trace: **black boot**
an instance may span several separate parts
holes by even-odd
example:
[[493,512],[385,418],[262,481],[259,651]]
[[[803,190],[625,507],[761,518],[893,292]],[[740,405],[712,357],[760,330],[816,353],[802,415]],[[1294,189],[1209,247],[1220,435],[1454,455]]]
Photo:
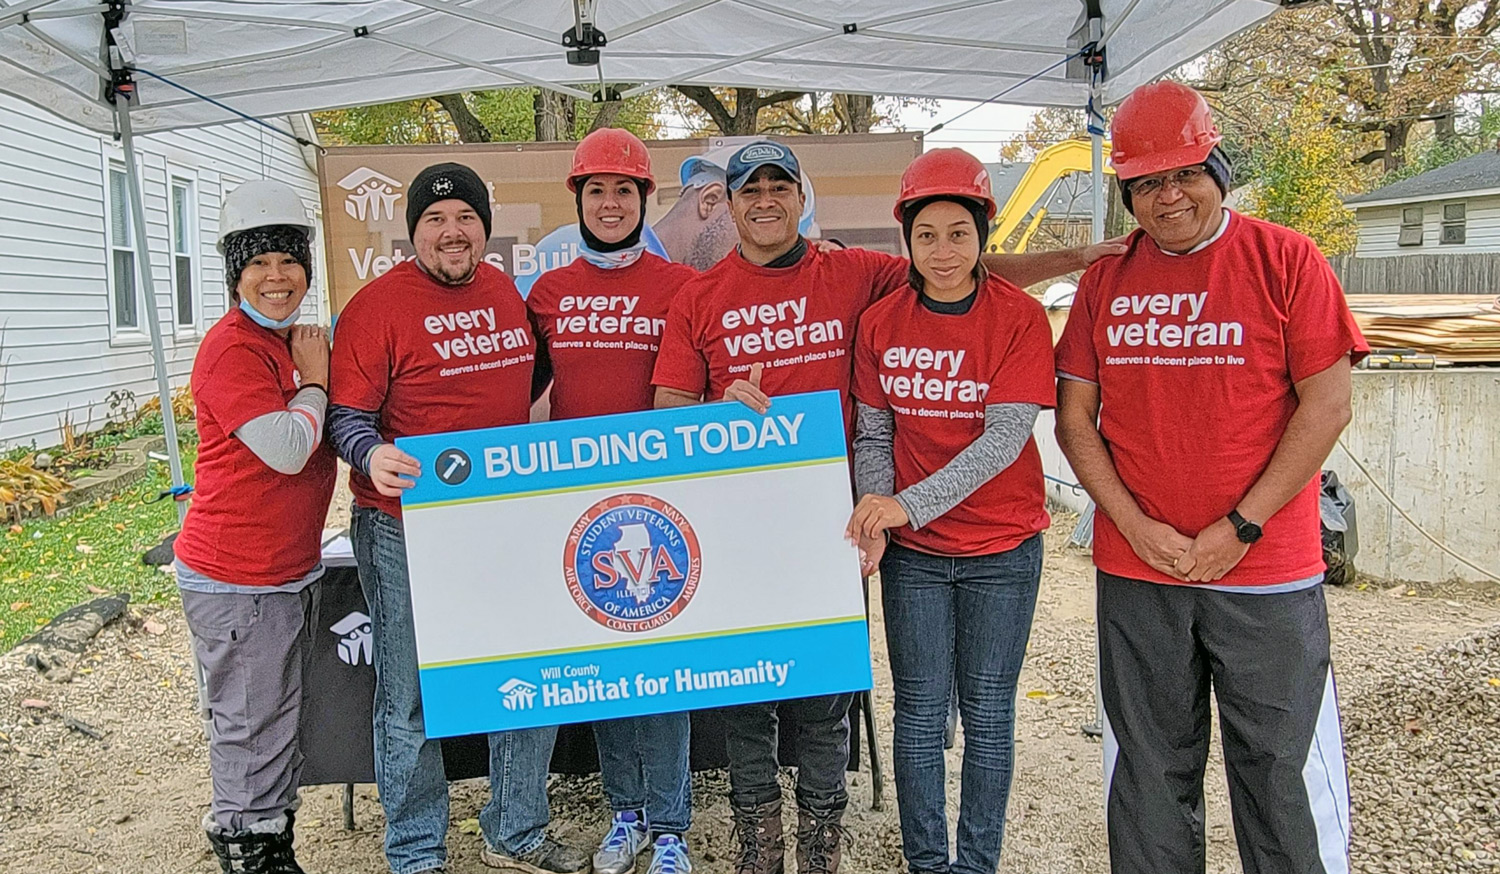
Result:
[[211,824],[205,827],[208,839],[220,864],[222,874],[306,874],[296,861],[293,849],[292,819],[289,815],[258,823],[250,829],[238,831],[228,831]]

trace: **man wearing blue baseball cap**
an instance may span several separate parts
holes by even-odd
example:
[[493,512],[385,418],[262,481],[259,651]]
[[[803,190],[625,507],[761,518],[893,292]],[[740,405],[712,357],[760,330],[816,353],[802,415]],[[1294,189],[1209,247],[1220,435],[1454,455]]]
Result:
[[[853,421],[850,390],[855,329],[860,315],[870,304],[908,282],[908,260],[858,247],[831,250],[810,246],[797,228],[806,204],[800,163],[790,147],[763,139],[743,146],[729,159],[725,176],[740,245],[707,271],[685,282],[671,305],[653,376],[657,408],[721,400],[738,400],[765,414],[774,395],[834,389],[842,393],[847,428]],[[849,755],[848,715],[852,693],[740,706],[725,713],[726,744],[730,762],[731,804],[740,843],[735,874],[780,874],[785,866],[780,789],[777,781],[778,713],[798,723],[794,762],[797,767],[797,867],[800,874],[834,874],[840,864],[843,813],[848,800],[844,774]],[[1085,267],[1098,257],[1123,251],[1114,243],[1061,252],[985,257],[986,268],[1021,286]],[[775,321],[751,324],[728,315],[749,306],[778,316]]]

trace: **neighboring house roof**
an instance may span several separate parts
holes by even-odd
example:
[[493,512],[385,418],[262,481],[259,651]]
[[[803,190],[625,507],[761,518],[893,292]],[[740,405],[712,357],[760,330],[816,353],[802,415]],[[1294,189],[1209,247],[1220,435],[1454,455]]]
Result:
[[1346,206],[1355,207],[1396,204],[1428,200],[1459,195],[1477,195],[1500,194],[1500,151],[1492,149],[1383,187],[1369,193],[1344,200]]
[[[1044,204],[1050,219],[1088,221],[1092,216],[1092,184],[1088,173],[1073,173],[1051,188]],[[1029,161],[1012,163],[990,163],[984,164],[990,175],[993,195],[1002,207],[1020,183],[1030,165]]]

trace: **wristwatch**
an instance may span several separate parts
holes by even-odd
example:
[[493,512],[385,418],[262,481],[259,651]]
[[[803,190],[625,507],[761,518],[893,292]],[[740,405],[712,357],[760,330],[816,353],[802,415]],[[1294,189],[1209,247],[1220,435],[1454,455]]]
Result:
[[1239,541],[1246,544],[1252,544],[1256,542],[1262,537],[1263,533],[1261,526],[1247,520],[1236,510],[1231,510],[1227,517],[1234,527]]

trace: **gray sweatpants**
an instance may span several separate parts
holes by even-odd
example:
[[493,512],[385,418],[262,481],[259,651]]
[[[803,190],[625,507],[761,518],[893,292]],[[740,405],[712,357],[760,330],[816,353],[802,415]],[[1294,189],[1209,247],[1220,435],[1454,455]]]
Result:
[[1348,874],[1349,795],[1329,649],[1329,629],[1322,585],[1278,594],[1234,593],[1132,580],[1099,572],[1097,586],[1107,831],[1112,874],[1201,874],[1205,868],[1203,785],[1211,730],[1209,690],[1217,699],[1234,830],[1245,874]]
[[298,593],[213,594],[185,591],[180,592],[194,648],[204,674],[207,704],[211,716],[209,749],[213,794],[209,817],[215,826],[234,833],[295,809],[302,759],[298,739],[306,645],[310,641],[316,583]]

